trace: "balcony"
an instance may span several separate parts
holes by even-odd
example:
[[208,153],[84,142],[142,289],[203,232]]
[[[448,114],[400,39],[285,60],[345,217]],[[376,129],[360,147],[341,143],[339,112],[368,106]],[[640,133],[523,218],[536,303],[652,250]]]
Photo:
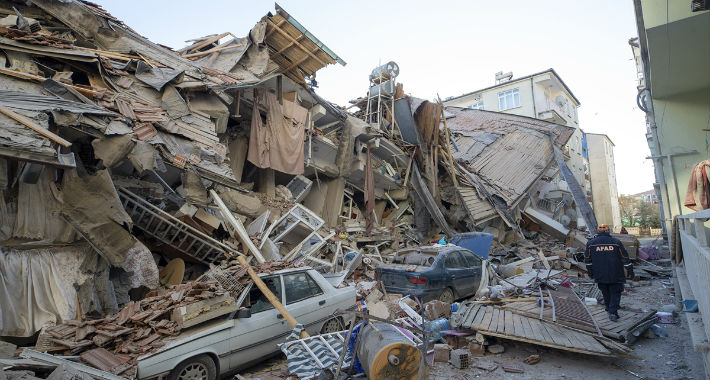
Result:
[[[706,372],[710,361],[710,346],[708,342],[710,338],[710,292],[707,285],[710,278],[710,240],[707,227],[703,224],[710,218],[710,208],[695,213],[678,217],[680,239],[682,246],[682,262],[675,268],[683,299],[694,299],[698,301],[699,313],[685,313],[691,334],[693,348],[702,354],[706,367]],[[669,244],[676,244],[672,240]]]
[[559,105],[552,100],[548,100],[547,109],[538,110],[538,117],[536,118],[558,124],[564,125],[568,125],[568,123],[573,123],[574,121],[572,117],[567,115],[567,112],[562,109]]

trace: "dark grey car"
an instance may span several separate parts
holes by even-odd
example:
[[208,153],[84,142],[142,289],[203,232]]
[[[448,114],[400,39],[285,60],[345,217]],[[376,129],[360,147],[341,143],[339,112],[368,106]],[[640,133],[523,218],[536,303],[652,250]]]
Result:
[[387,292],[416,296],[425,302],[435,299],[450,303],[457,299],[473,296],[477,292],[481,279],[483,263],[483,259],[469,251],[458,246],[450,245],[438,246],[440,245],[402,249],[396,253],[391,264],[382,264],[375,269],[375,278],[383,282]]

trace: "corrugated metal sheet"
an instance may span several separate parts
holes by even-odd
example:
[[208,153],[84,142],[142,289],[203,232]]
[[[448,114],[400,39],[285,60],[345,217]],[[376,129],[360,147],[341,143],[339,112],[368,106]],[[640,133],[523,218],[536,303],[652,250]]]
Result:
[[483,222],[488,220],[498,215],[494,207],[485,199],[480,197],[475,189],[476,188],[461,185],[457,189],[461,198],[463,201],[463,205],[471,218],[474,225],[478,225]]
[[571,136],[575,129],[573,128],[536,119],[522,116],[503,113],[453,107],[449,107],[445,110],[455,116],[447,119],[447,124],[452,133],[467,131],[490,132],[488,133],[503,134],[508,133],[518,129],[526,129],[531,131],[535,131],[552,136],[556,144],[560,146],[564,145]]
[[538,135],[517,130],[506,135],[484,149],[482,153],[470,162],[469,167],[481,177],[489,186],[493,188],[493,192],[502,197],[508,205],[513,204],[542,173],[553,158],[553,154],[549,140],[545,137]]

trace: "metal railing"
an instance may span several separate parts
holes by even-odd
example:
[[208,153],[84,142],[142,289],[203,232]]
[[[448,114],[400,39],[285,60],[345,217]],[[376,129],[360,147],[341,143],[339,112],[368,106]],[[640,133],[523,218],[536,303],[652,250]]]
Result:
[[[710,338],[710,285],[710,245],[709,230],[705,225],[705,221],[710,219],[710,208],[692,214],[679,216],[678,220],[683,254],[683,263],[689,284],[694,296],[697,301],[703,324],[704,342],[708,342]],[[706,362],[706,371],[710,355],[706,348],[702,354]]]

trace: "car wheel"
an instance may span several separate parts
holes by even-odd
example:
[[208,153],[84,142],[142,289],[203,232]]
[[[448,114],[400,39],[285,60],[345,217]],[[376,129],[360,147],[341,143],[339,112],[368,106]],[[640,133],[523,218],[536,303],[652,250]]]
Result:
[[324,334],[336,332],[344,330],[343,321],[339,318],[334,318],[329,320],[324,323],[321,329],[321,334]]
[[454,294],[451,288],[446,288],[441,294],[439,297],[439,300],[446,303],[453,303],[454,301]]
[[216,380],[217,376],[215,363],[213,361],[208,355],[200,355],[186,360],[172,370],[167,380]]

